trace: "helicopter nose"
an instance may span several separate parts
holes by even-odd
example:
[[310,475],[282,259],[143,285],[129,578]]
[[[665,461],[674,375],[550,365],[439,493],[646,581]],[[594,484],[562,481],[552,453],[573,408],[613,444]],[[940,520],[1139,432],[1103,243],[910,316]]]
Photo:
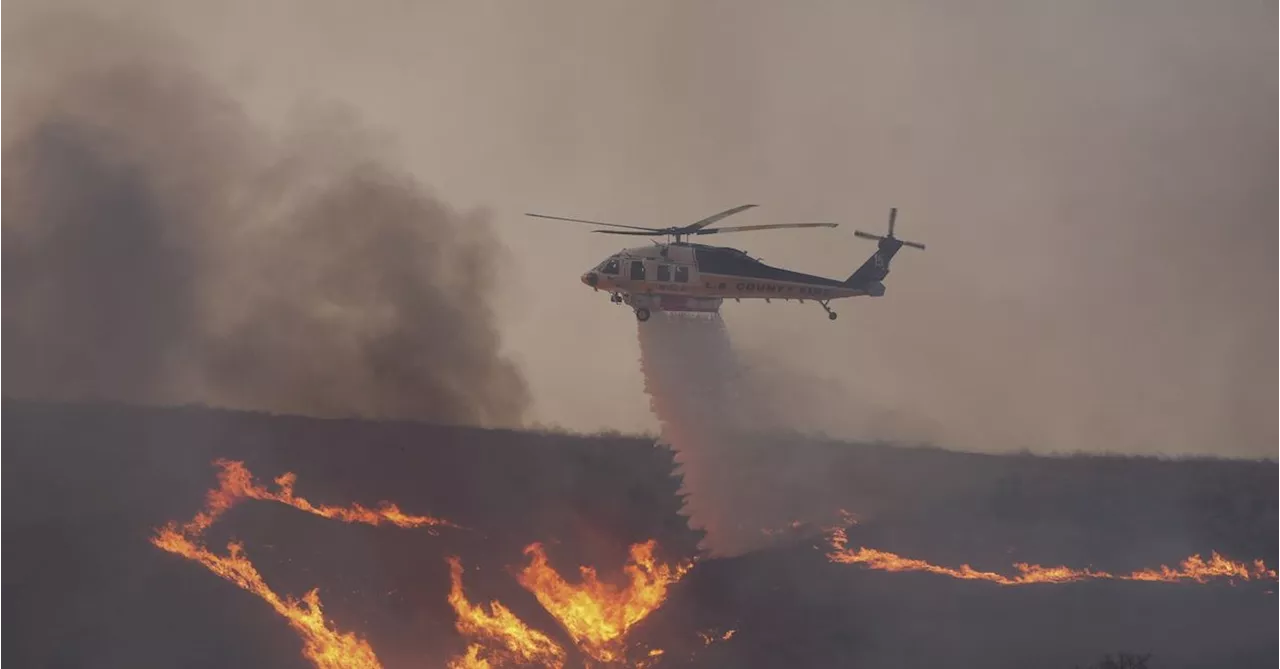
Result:
[[584,284],[594,288],[598,285],[599,277],[593,272],[589,272],[584,274],[581,278]]

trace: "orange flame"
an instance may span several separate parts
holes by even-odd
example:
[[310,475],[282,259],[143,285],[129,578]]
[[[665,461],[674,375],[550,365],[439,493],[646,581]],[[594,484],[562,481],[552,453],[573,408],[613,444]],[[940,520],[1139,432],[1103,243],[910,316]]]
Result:
[[484,649],[478,644],[472,644],[468,646],[466,654],[450,661],[447,665],[447,669],[491,669],[492,665],[485,659],[479,657],[479,653]]
[[427,516],[415,516],[403,513],[396,505],[384,502],[376,511],[356,504],[350,507],[317,506],[293,493],[294,475],[288,472],[275,480],[281,491],[272,492],[254,483],[251,472],[240,462],[219,459],[213,463],[219,467],[219,487],[206,493],[206,507],[180,528],[176,523],[169,523],[151,538],[151,543],[162,549],[198,562],[216,574],[263,599],[302,636],[304,643],[303,654],[321,669],[380,669],[380,664],[368,643],[352,634],[342,634],[325,622],[317,589],[309,591],[300,602],[289,598],[282,598],[270,589],[245,554],[241,543],[228,543],[228,556],[216,555],[197,542],[204,532],[226,512],[243,498],[276,501],[310,513],[351,523],[359,522],[374,525],[387,523],[402,527],[429,527],[452,524]]
[[243,552],[242,545],[233,542],[228,545],[228,555],[224,557],[214,554],[179,532],[175,525],[171,524],[161,530],[151,541],[159,548],[199,562],[214,573],[263,599],[297,631],[304,641],[303,655],[320,669],[380,669],[381,665],[368,642],[351,634],[342,634],[325,622],[317,590],[310,590],[299,603],[291,598],[283,599],[268,587],[263,579]]
[[457,527],[447,521],[432,517],[406,514],[393,503],[382,501],[378,509],[370,509],[359,504],[343,507],[324,505],[317,506],[308,500],[294,494],[295,474],[288,472],[274,479],[280,491],[272,492],[254,482],[252,474],[242,462],[219,459],[214,462],[221,470],[218,475],[220,487],[207,493],[206,510],[197,515],[186,527],[189,534],[200,534],[222,514],[243,498],[278,502],[312,514],[349,523],[361,523],[376,526],[386,523],[404,528],[447,526]]
[[489,611],[468,601],[463,591],[461,563],[457,557],[450,557],[448,561],[450,566],[452,585],[448,600],[458,616],[457,630],[466,637],[479,640],[469,646],[465,655],[449,661],[448,669],[478,669],[491,667],[493,662],[540,663],[544,666],[558,669],[564,665],[565,651],[543,633],[530,628],[501,603],[494,601],[489,604]]
[[631,583],[622,589],[600,581],[592,567],[580,567],[582,581],[578,585],[570,584],[551,568],[541,545],[535,542],[524,550],[532,561],[518,576],[519,583],[534,594],[544,608],[556,618],[583,652],[594,659],[603,662],[617,662],[623,657],[625,635],[633,626],[661,605],[665,599],[668,586],[683,577],[691,567],[688,563],[674,567],[657,564],[654,555],[655,541],[630,546],[630,560],[623,570]]
[[1267,567],[1263,560],[1257,559],[1250,565],[1230,560],[1213,551],[1208,563],[1197,554],[1182,560],[1181,569],[1176,570],[1164,565],[1157,569],[1147,569],[1134,572],[1123,578],[1140,581],[1162,581],[1193,580],[1201,584],[1212,578],[1239,578],[1245,580],[1269,578],[1277,580],[1277,572]]
[[[377,510],[356,504],[346,507],[314,504],[294,493],[295,474],[287,473],[275,479],[279,491],[273,492],[258,484],[241,461],[217,460],[219,486],[207,492],[205,508],[184,525],[169,523],[150,540],[157,547],[198,562],[220,576],[263,599],[299,633],[304,642],[303,654],[320,669],[382,669],[370,645],[353,634],[343,634],[325,622],[317,590],[311,590],[300,601],[279,596],[269,588],[236,541],[229,544],[227,557],[214,554],[197,541],[210,526],[242,499],[273,501],[326,518],[373,525],[389,524],[407,528],[457,525],[432,517],[406,514],[395,505],[384,501]],[[531,544],[524,552],[533,558],[518,579],[562,625],[585,654],[602,662],[622,661],[625,649],[623,641],[628,630],[663,603],[668,586],[682,578],[692,565],[658,565],[654,557],[655,541],[632,545],[629,563],[623,568],[631,582],[625,590],[600,582],[592,568],[582,567],[582,584],[572,586],[551,569],[540,544]],[[462,566],[457,557],[450,558],[452,584],[449,601],[458,616],[457,630],[473,640],[464,654],[450,660],[449,669],[483,669],[508,663],[537,664],[558,669],[564,666],[566,652],[545,634],[529,627],[498,601],[491,602],[487,610],[468,601],[462,589]],[[651,649],[636,666],[645,666],[663,656],[662,649]]]
[[1064,566],[1050,567],[1020,563],[1013,564],[1019,573],[1012,576],[976,570],[966,564],[956,568],[935,565],[919,559],[905,558],[890,552],[864,548],[854,550],[846,548],[847,538],[845,531],[841,529],[834,532],[830,541],[833,550],[826,555],[831,562],[864,564],[873,569],[895,572],[920,571],[948,576],[956,579],[983,580],[1005,585],[1023,585],[1035,583],[1063,583],[1094,579],[1173,582],[1187,580],[1203,583],[1212,578],[1277,579],[1277,572],[1267,568],[1263,560],[1255,560],[1252,566],[1229,560],[1214,552],[1208,562],[1196,554],[1181,562],[1181,570],[1162,565],[1159,569],[1145,569],[1126,574],[1115,574],[1087,569],[1072,569]]

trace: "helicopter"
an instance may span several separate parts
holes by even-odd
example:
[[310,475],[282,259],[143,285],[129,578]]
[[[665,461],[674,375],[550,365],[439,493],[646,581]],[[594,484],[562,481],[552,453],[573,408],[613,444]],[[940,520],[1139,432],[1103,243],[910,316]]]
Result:
[[903,246],[924,250],[924,244],[899,239],[894,235],[897,207],[890,209],[887,235],[882,236],[855,230],[856,237],[878,241],[876,252],[845,280],[831,279],[768,265],[738,249],[688,242],[688,238],[706,235],[777,229],[838,227],[838,223],[797,223],[710,227],[722,219],[758,206],[745,203],[684,226],[653,228],[530,213],[525,216],[595,225],[615,229],[596,229],[593,233],[656,237],[666,237],[666,242],[654,241],[651,245],[622,249],[580,276],[581,282],[597,291],[609,291],[612,303],[632,306],[638,321],[648,321],[654,311],[706,313],[717,313],[725,299],[748,299],[813,301],[822,307],[833,322],[838,316],[830,307],[831,300],[861,296],[879,297],[885,294],[884,282],[892,259]]

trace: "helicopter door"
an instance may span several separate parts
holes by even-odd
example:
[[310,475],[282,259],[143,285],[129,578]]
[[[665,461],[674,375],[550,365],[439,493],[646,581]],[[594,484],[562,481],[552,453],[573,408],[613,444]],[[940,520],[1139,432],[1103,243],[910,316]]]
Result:
[[675,281],[679,283],[687,283],[689,280],[689,267],[685,265],[679,265],[675,267]]
[[665,283],[671,281],[671,266],[666,264],[660,264],[657,266],[656,281]]
[[644,262],[639,260],[631,261],[630,272],[630,279],[636,281],[644,281],[646,277]]

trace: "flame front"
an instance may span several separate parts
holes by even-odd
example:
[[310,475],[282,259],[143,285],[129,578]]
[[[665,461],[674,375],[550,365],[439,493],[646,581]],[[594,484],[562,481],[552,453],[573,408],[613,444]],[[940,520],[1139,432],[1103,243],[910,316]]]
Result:
[[299,510],[323,517],[349,523],[360,523],[376,526],[388,524],[404,528],[412,528],[446,526],[457,527],[447,521],[429,516],[405,514],[395,503],[381,502],[379,508],[371,509],[359,504],[343,507],[324,505],[317,506],[308,500],[294,494],[295,474],[288,472],[274,479],[280,491],[273,492],[260,485],[255,484],[251,473],[242,462],[219,459],[214,462],[221,470],[218,475],[220,487],[208,493],[206,511],[199,514],[187,527],[188,532],[200,533],[239,500],[245,498],[282,503]]
[[[375,510],[356,504],[347,507],[316,505],[294,493],[295,474],[287,473],[276,478],[277,492],[258,484],[241,461],[217,460],[219,486],[206,494],[206,506],[185,524],[169,523],[150,539],[154,546],[198,562],[215,573],[263,599],[299,633],[304,642],[303,654],[320,669],[382,669],[371,645],[353,634],[343,634],[325,622],[317,590],[311,590],[300,600],[280,596],[268,587],[238,543],[229,543],[226,557],[205,549],[200,540],[206,530],[242,499],[273,501],[326,518],[347,522],[415,528],[457,525],[433,517],[406,514],[394,504],[385,501]],[[631,583],[623,590],[598,581],[594,569],[582,567],[583,583],[572,586],[551,569],[539,543],[528,546],[525,553],[533,558],[518,579],[563,626],[586,655],[606,663],[623,659],[625,633],[663,603],[668,586],[681,578],[692,565],[674,567],[657,564],[654,555],[655,541],[631,546],[631,559],[624,569]],[[479,669],[508,664],[537,664],[556,669],[564,666],[566,651],[543,633],[529,627],[499,602],[491,602],[486,609],[467,601],[461,584],[462,568],[458,557],[449,558],[452,582],[449,601],[458,616],[457,631],[472,640],[464,654],[449,661],[449,669]],[[661,658],[662,650],[653,648],[637,667]]]
[[1252,565],[1231,561],[1214,551],[1210,560],[1206,561],[1197,554],[1182,561],[1180,570],[1163,565],[1157,569],[1145,569],[1126,574],[1115,574],[1087,569],[1072,569],[1064,566],[1048,567],[1015,562],[1014,567],[1019,573],[1011,576],[993,572],[978,571],[966,564],[958,568],[935,565],[923,560],[903,557],[890,552],[864,548],[855,550],[846,548],[847,536],[843,528],[834,532],[830,541],[833,550],[826,555],[831,562],[865,565],[872,569],[894,572],[919,571],[943,575],[958,579],[989,581],[1003,585],[1023,585],[1037,583],[1063,583],[1094,579],[1173,582],[1188,580],[1202,583],[1214,578],[1223,578],[1248,580],[1265,578],[1277,579],[1276,571],[1267,568],[1263,560],[1255,560]]
[[532,629],[499,602],[490,602],[488,611],[467,601],[463,591],[461,563],[457,557],[450,557],[448,561],[451,569],[451,589],[448,600],[457,615],[456,629],[465,637],[475,640],[470,644],[465,655],[454,659],[449,664],[449,669],[480,669],[507,662],[527,664],[539,663],[546,667],[558,669],[564,665],[565,651],[543,633]]
[[268,587],[262,577],[243,552],[242,546],[237,543],[228,543],[228,554],[224,556],[216,555],[180,532],[176,525],[170,524],[152,538],[152,543],[162,549],[196,561],[216,574],[263,599],[279,614],[288,620],[289,624],[302,637],[304,644],[303,655],[320,669],[380,669],[381,665],[369,644],[353,634],[343,634],[325,622],[317,589],[310,590],[300,602],[289,598],[283,599]]
[[[271,591],[238,542],[229,543],[226,556],[213,553],[200,541],[205,531],[241,499],[274,501],[308,513],[345,522],[411,528],[457,526],[433,517],[406,514],[388,501],[375,510],[356,504],[348,507],[317,505],[294,493],[295,476],[289,472],[275,479],[277,492],[257,484],[242,462],[217,460],[219,486],[206,494],[206,506],[186,524],[168,523],[150,539],[155,546],[194,561],[268,603],[303,639],[303,655],[320,669],[382,669],[370,644],[353,634],[341,632],[325,620],[317,589],[310,590],[299,600]],[[627,654],[645,653],[645,648],[627,648],[625,640],[630,629],[664,603],[669,586],[681,579],[693,565],[687,563],[676,566],[657,564],[654,540],[630,546],[630,559],[624,567],[625,588],[602,582],[592,567],[580,567],[581,581],[572,585],[551,568],[541,543],[530,544],[524,551],[531,561],[516,578],[557,621],[589,659],[606,663],[624,662]],[[828,558],[831,562],[862,564],[872,569],[894,572],[916,571],[1007,585],[1072,582],[1095,579],[1161,582],[1277,579],[1277,572],[1258,559],[1251,564],[1232,561],[1213,551],[1208,561],[1196,555],[1183,560],[1177,569],[1164,565],[1127,574],[1015,563],[1016,575],[977,570],[966,564],[955,569],[870,548],[848,549],[845,528],[832,531]],[[457,615],[457,630],[471,641],[465,653],[449,661],[449,669],[477,669],[508,664],[537,665],[559,669],[567,662],[565,650],[545,634],[528,626],[498,601],[486,607],[469,603],[463,591],[461,561],[451,556],[451,589],[448,600]],[[662,649],[651,649],[635,666],[645,666],[662,658]],[[734,629],[717,636],[701,633],[704,644],[730,640]],[[845,511],[846,526],[854,520]]]
[[518,576],[519,582],[534,595],[544,608],[556,618],[583,652],[594,659],[603,662],[615,662],[622,659],[625,635],[633,626],[660,606],[665,599],[668,586],[682,578],[692,566],[687,564],[674,567],[657,564],[654,555],[655,541],[631,545],[629,562],[623,567],[630,584],[621,589],[599,580],[593,567],[580,567],[582,579],[579,584],[570,584],[550,567],[545,552],[539,543],[530,544],[525,551],[532,561]]
[[206,506],[182,527],[173,522],[160,529],[150,540],[156,547],[198,562],[216,574],[263,599],[295,629],[304,641],[303,655],[320,669],[380,669],[381,665],[369,644],[353,634],[343,634],[325,622],[318,591],[310,590],[300,601],[281,597],[268,587],[262,577],[244,553],[242,545],[234,542],[228,544],[228,554],[222,557],[210,551],[199,542],[204,532],[226,512],[242,499],[276,501],[306,512],[351,523],[378,525],[385,523],[407,528],[452,525],[434,517],[404,514],[395,504],[385,503],[376,510],[357,505],[349,507],[317,506],[293,493],[294,474],[287,473],[277,478],[278,492],[272,492],[254,482],[251,472],[240,461],[217,460],[219,487],[206,493]]

